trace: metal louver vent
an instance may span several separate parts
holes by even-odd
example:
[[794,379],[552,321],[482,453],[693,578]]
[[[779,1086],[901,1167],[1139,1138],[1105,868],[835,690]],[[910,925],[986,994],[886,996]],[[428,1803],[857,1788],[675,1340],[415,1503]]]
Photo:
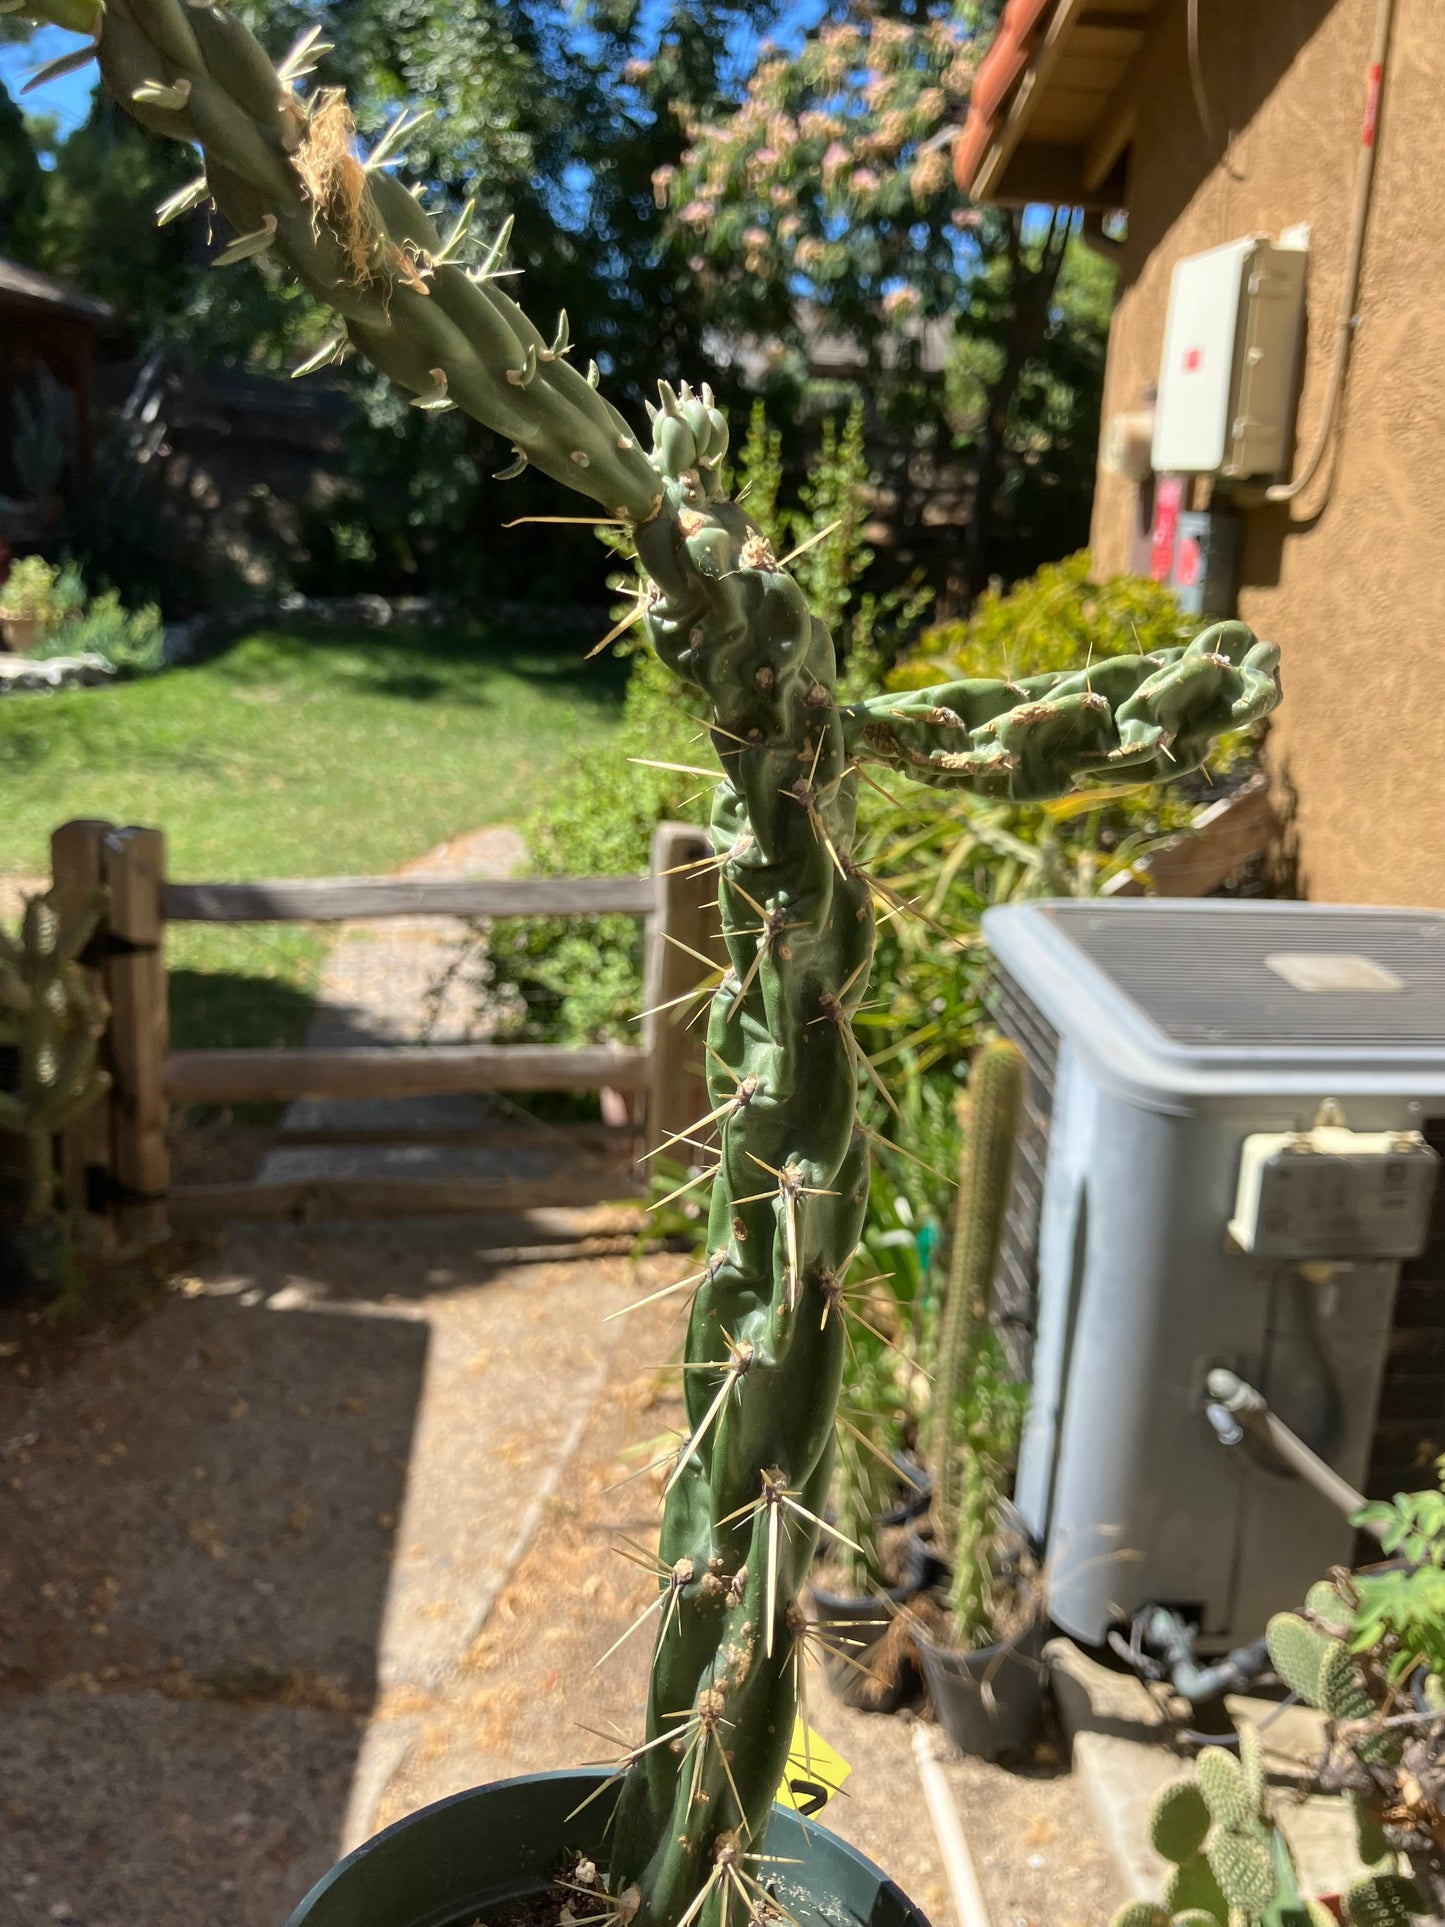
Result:
[[[1154,1027],[1175,1044],[1226,1049],[1259,1045],[1280,1048],[1360,1046],[1438,1048],[1445,1045],[1445,916],[1437,912],[1368,912],[1311,906],[1307,919],[1296,906],[1240,905],[1224,920],[1217,904],[1068,903],[1048,905],[1047,915]],[[1374,966],[1374,971],[1288,969],[1324,960]],[[1343,988],[1303,988],[1299,980],[1332,976]],[[1389,980],[1399,988],[1356,986],[1370,976]]]
[[1019,1380],[1030,1378],[1038,1302],[1038,1248],[1058,1046],[1058,1036],[1015,982],[1003,970],[997,970],[990,1002],[992,1011],[1001,1031],[1018,1043],[1025,1056],[1028,1071],[1023,1122],[1016,1150],[1013,1180],[991,1313],[1009,1363]]

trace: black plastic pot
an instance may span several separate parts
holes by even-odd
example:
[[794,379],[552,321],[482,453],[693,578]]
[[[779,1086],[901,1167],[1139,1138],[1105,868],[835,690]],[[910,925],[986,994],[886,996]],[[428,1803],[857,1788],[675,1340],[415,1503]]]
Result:
[[929,1510],[932,1493],[931,1477],[927,1470],[904,1453],[895,1451],[888,1455],[899,1474],[899,1499],[879,1516],[878,1525],[885,1528],[908,1524],[924,1516]]
[[824,1674],[833,1690],[848,1706],[884,1713],[893,1712],[918,1695],[923,1681],[911,1653],[895,1656],[882,1679],[868,1674],[880,1647],[896,1617],[899,1608],[946,1580],[948,1569],[929,1543],[915,1535],[910,1541],[901,1582],[885,1592],[862,1597],[833,1594],[811,1578],[809,1586],[817,1619],[822,1623]]
[[[529,1776],[468,1790],[414,1813],[357,1849],[320,1880],[293,1914],[287,1927],[462,1927],[543,1892],[562,1869],[566,1853],[580,1852],[607,1862],[605,1832],[615,1797],[597,1798],[571,1821],[567,1817],[608,1778],[604,1770]],[[816,1914],[839,1927],[929,1927],[926,1918],[887,1876],[835,1836],[783,1808],[774,1808],[764,1851],[803,1863],[767,1869],[768,1883],[800,1920]]]
[[920,1628],[914,1636],[928,1687],[939,1721],[952,1740],[966,1753],[990,1762],[1027,1754],[1041,1727],[1046,1676],[1042,1660],[1043,1629],[1037,1622],[1016,1641],[965,1653],[936,1645]]

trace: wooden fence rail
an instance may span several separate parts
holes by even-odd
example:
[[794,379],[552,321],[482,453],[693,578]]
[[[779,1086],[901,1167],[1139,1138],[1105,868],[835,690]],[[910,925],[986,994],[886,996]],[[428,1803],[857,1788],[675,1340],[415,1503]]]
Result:
[[346,921],[416,915],[480,918],[617,914],[652,916],[658,891],[653,875],[614,877],[551,877],[496,880],[440,877],[302,879],[230,883],[166,883],[163,893],[163,912],[169,921],[215,922]]
[[610,1089],[630,1095],[649,1089],[653,1054],[646,1049],[621,1047],[572,1048],[541,1046],[438,1045],[434,1046],[208,1050],[170,1052],[165,1059],[165,1089],[176,1104],[287,1101],[303,1098],[324,1099],[398,1098],[461,1093],[579,1091]]
[[[608,1090],[643,1103],[642,1135],[651,1149],[706,1110],[702,1047],[690,994],[708,980],[701,958],[724,964],[706,834],[692,825],[665,823],[655,832],[648,876],[488,880],[434,877],[291,879],[238,883],[169,881],[162,832],[86,819],[63,824],[52,837],[53,880],[65,909],[77,908],[100,885],[108,892],[108,915],[84,962],[112,1009],[102,1055],[113,1081],[110,1095],[65,1127],[60,1164],[71,1207],[97,1215],[125,1245],[164,1236],[169,1218],[401,1215],[424,1212],[526,1209],[609,1201],[636,1181],[617,1152],[619,1137],[635,1148],[637,1133],[595,1130],[559,1178],[522,1180],[336,1179],[175,1187],[170,1180],[166,1129],[171,1108],[196,1103],[397,1098],[462,1093]],[[470,1045],[171,1051],[168,1040],[165,934],[178,922],[345,922],[404,916],[599,916],[611,913],[646,919],[646,1016],[638,1045],[572,1049],[548,1046]],[[1202,813],[1190,831],[1158,848],[1111,884],[1108,894],[1202,895],[1272,842],[1277,828],[1263,779]],[[307,1141],[341,1141],[348,1133],[322,1129]],[[349,1141],[376,1141],[376,1129],[361,1128]]]
[[61,1163],[71,1206],[103,1216],[125,1245],[164,1236],[169,1220],[223,1216],[393,1215],[596,1203],[627,1194],[637,1182],[617,1143],[636,1149],[638,1132],[603,1133],[555,1179],[308,1181],[298,1183],[172,1186],[166,1130],[171,1108],[197,1103],[288,1102],[297,1099],[393,1099],[462,1093],[608,1090],[643,1103],[642,1135],[654,1145],[705,1110],[702,1046],[684,1003],[646,1017],[638,1045],[585,1048],[516,1045],[340,1046],[335,1048],[170,1050],[164,937],[169,925],[186,922],[350,922],[398,917],[629,916],[645,919],[649,1004],[670,1003],[703,975],[696,953],[724,960],[706,867],[711,845],[695,825],[659,825],[647,876],[487,879],[416,877],[286,879],[239,883],[177,882],[165,877],[165,842],[161,831],[88,820],[61,825],[52,838],[53,875],[66,903],[79,903],[99,884],[107,889],[109,910],[93,951],[96,980],[112,1011],[102,1050],[113,1081],[110,1096],[67,1127]]

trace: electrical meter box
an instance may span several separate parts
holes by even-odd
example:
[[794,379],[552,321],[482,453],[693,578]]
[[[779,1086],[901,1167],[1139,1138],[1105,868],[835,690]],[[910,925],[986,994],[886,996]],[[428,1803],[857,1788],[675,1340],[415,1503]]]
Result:
[[1254,236],[1179,261],[1173,273],[1159,377],[1151,460],[1156,473],[1207,474],[1233,479],[1274,478],[1283,471],[1290,455],[1304,309],[1307,250]]
[[1334,1261],[1413,1258],[1427,1245],[1440,1158],[1418,1131],[1361,1132],[1320,1124],[1308,1132],[1252,1133],[1244,1142],[1234,1217],[1227,1228],[1236,1247],[1255,1256]]

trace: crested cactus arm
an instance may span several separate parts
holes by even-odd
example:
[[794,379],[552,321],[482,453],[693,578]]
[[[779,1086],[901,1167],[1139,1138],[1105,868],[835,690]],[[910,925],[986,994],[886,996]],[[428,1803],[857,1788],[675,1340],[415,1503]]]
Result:
[[625,420],[569,360],[565,316],[549,340],[499,286],[486,261],[467,271],[415,197],[382,171],[365,171],[345,104],[334,90],[301,99],[244,26],[219,8],[186,8],[176,0],[111,0],[100,20],[99,57],[104,82],[117,100],[147,128],[201,149],[208,193],[238,230],[240,254],[274,253],[318,300],[336,310],[351,343],[427,408],[459,407],[510,441],[517,456],[617,515],[644,522],[659,506],[659,480]]
[[1219,734],[1256,722],[1271,712],[1279,700],[1277,648],[1256,639],[1243,624],[1230,622],[1207,629],[1184,648],[1116,658],[1089,667],[1010,682],[971,680],[903,694],[877,696],[844,710],[845,733],[854,760],[891,765],[928,784],[1019,802],[1062,795],[1076,780],[1146,782],[1164,780],[1200,766]]

